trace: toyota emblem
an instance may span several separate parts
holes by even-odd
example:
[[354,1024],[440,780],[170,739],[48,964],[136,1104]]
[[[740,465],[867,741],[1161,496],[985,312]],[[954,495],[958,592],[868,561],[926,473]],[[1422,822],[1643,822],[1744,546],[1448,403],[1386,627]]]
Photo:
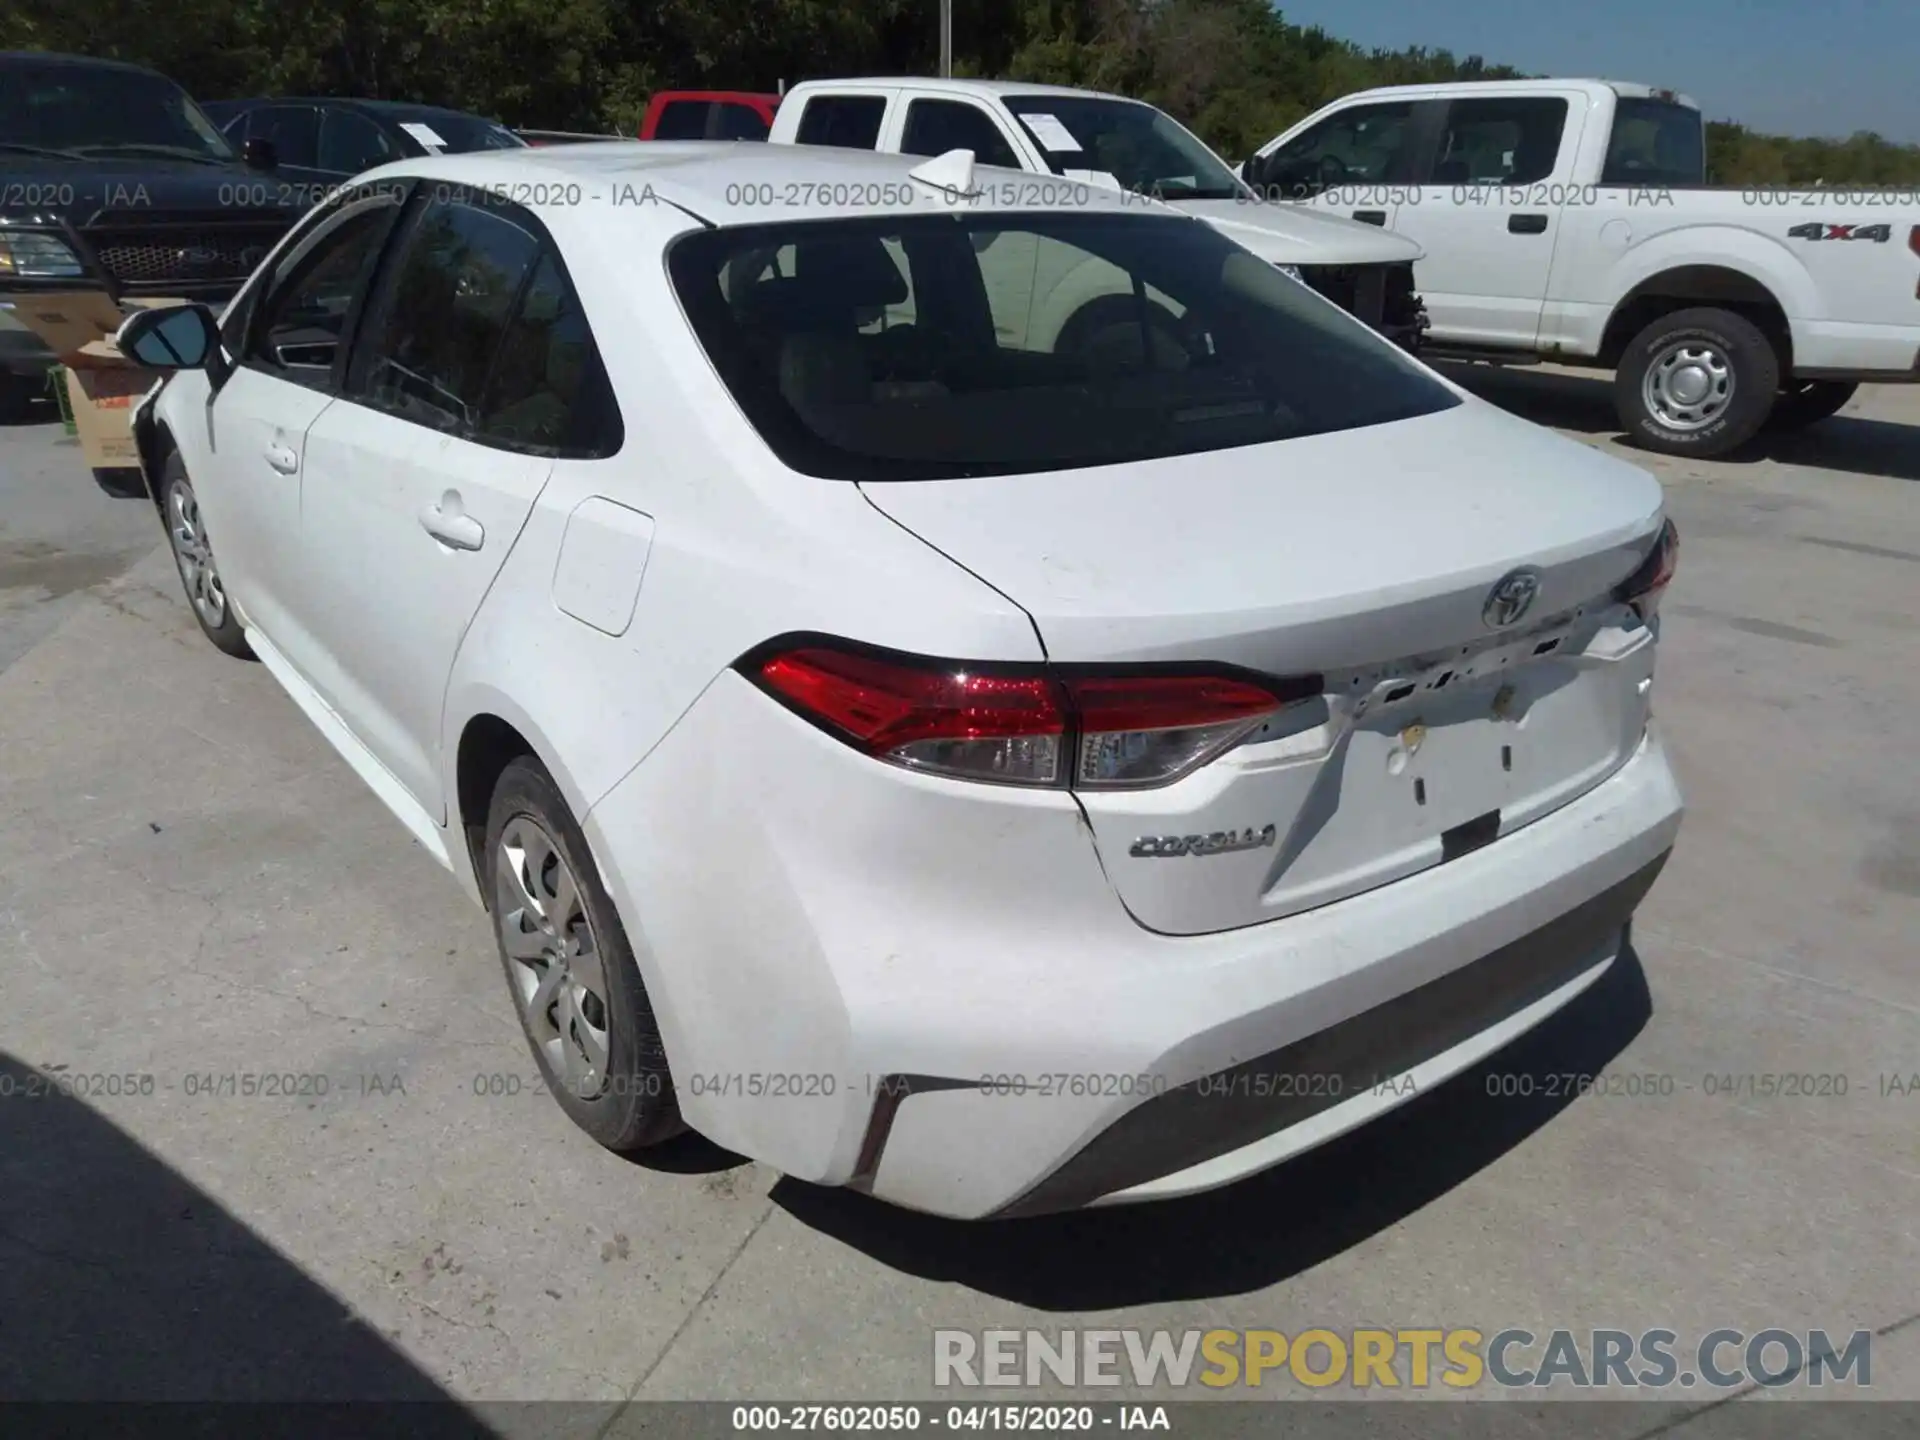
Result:
[[1497,581],[1488,594],[1483,605],[1483,620],[1490,629],[1503,629],[1512,626],[1523,618],[1531,608],[1540,590],[1541,578],[1537,570],[1524,567],[1510,572]]

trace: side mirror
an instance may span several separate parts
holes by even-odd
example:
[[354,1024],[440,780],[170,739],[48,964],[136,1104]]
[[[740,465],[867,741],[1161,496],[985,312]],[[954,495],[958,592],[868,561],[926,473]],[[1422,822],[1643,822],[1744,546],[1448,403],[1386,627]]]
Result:
[[119,352],[147,368],[166,371],[220,368],[223,360],[218,323],[209,309],[200,303],[139,310],[124,321],[114,337]]
[[242,159],[247,167],[258,170],[272,170],[277,168],[278,160],[276,147],[272,141],[263,137],[252,137],[245,141],[242,148]]

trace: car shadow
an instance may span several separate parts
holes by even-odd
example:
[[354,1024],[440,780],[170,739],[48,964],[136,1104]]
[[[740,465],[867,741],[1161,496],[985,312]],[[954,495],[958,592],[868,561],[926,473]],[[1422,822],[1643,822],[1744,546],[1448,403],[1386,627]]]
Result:
[[[1716,458],[1723,463],[1746,464],[1764,460],[1920,482],[1920,427],[1842,413],[1803,430],[1765,431],[1737,451]],[[1613,405],[1611,376],[1548,372],[1530,368],[1442,362],[1435,367],[1477,396],[1534,423],[1601,435],[1624,446],[1631,443],[1619,428]]]
[[[1638,955],[1629,945],[1606,975],[1572,1004],[1488,1060],[1378,1120],[1287,1163],[1220,1190],[1185,1199],[999,1222],[958,1222],[907,1211],[855,1193],[782,1179],[771,1196],[796,1219],[891,1267],[923,1278],[958,1283],[990,1295],[1046,1311],[1090,1311],[1247,1293],[1272,1286],[1356,1246],[1422,1208],[1499,1159],[1557,1116],[1574,1099],[1548,1078],[1603,1070],[1638,1034],[1651,1014],[1651,999]],[[1521,1096],[1489,1095],[1494,1076]]]
[[[116,1401],[406,1403],[407,1434],[486,1436],[495,1432],[278,1250],[72,1092],[79,1085],[0,1052],[0,1382],[0,1394],[10,1402]],[[366,1433],[344,1414],[341,1433]],[[76,1411],[71,1434],[92,1429]],[[162,1097],[126,1103],[164,1104]]]

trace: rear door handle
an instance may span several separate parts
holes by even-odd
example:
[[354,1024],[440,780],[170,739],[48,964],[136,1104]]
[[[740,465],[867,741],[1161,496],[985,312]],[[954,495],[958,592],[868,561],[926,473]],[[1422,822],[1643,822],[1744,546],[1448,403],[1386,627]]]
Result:
[[264,453],[268,464],[276,472],[283,475],[293,475],[299,470],[299,458],[291,448],[280,442],[275,442],[268,445]]
[[1357,210],[1352,213],[1354,219],[1363,223],[1383,227],[1386,223],[1386,213],[1382,210]]
[[1507,228],[1511,233],[1522,234],[1535,234],[1544,233],[1548,226],[1548,216],[1543,214],[1511,214],[1508,219]]
[[422,527],[437,540],[453,549],[468,551],[479,551],[484,541],[484,528],[478,520],[465,513],[461,497],[457,491],[450,490],[444,493],[439,503],[428,507],[420,513],[419,520]]

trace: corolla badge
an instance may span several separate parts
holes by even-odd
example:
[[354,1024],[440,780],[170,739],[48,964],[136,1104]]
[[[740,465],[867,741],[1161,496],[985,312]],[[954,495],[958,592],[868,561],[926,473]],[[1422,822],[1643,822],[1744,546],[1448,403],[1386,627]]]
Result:
[[1539,572],[1528,566],[1511,571],[1496,582],[1486,597],[1482,611],[1484,623],[1491,629],[1502,629],[1512,626],[1525,616],[1538,596],[1541,580]]
[[1173,858],[1183,856],[1201,857],[1230,852],[1270,847],[1277,842],[1277,827],[1271,823],[1259,830],[1249,828],[1238,832],[1228,831],[1191,835],[1145,836],[1136,840],[1130,848],[1131,856],[1145,858]]

